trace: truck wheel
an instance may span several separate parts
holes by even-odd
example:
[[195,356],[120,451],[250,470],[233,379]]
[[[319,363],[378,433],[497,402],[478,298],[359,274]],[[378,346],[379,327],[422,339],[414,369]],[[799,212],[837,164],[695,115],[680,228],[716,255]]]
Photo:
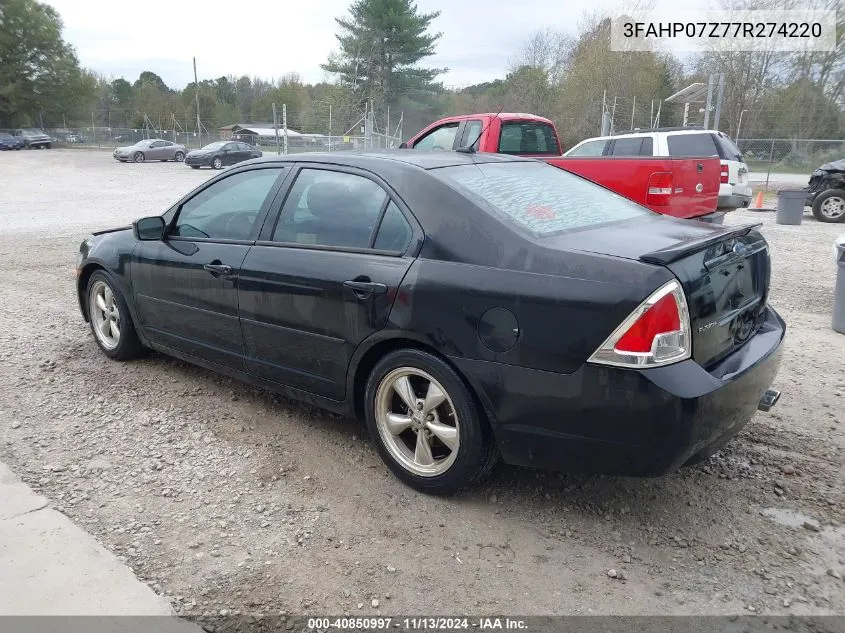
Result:
[[831,189],[818,194],[813,201],[812,210],[813,214],[818,221],[828,223],[840,223],[845,222],[845,190],[841,189]]

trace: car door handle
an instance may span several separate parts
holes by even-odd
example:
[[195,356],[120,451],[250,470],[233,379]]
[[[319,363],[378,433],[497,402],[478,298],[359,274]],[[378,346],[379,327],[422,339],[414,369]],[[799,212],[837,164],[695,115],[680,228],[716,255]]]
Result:
[[203,266],[204,269],[209,272],[215,277],[220,276],[227,276],[232,274],[233,270],[231,266],[222,264],[218,262],[212,262]]
[[361,299],[365,299],[373,295],[381,295],[387,293],[387,285],[382,283],[359,280],[348,280],[343,282],[343,286],[352,290],[356,297]]

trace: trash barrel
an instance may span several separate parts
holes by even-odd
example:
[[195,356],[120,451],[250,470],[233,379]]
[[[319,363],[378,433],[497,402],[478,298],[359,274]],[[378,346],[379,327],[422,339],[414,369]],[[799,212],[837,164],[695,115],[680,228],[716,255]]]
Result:
[[835,331],[845,334],[845,234],[841,234],[835,241],[835,245],[837,272],[834,295],[834,302],[832,326]]
[[787,225],[800,225],[802,221],[807,194],[806,190],[800,189],[794,190],[782,190],[778,192],[777,199],[776,223]]

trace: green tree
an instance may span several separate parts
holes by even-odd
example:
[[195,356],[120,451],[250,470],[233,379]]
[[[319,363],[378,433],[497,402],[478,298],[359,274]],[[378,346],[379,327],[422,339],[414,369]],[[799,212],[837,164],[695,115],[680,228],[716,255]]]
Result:
[[161,77],[155,73],[150,71],[143,71],[135,82],[133,87],[136,91],[144,86],[152,86],[162,93],[167,94],[173,92],[165,83]]
[[73,48],[62,39],[62,21],[53,7],[31,0],[6,0],[0,4],[0,125],[13,125],[31,122],[43,116],[45,124],[60,122],[63,113],[69,108],[75,108],[93,98],[93,84],[83,77]]
[[420,67],[417,63],[435,53],[435,45],[442,34],[428,32],[433,20],[439,16],[439,12],[421,13],[412,0],[356,0],[349,8],[350,17],[336,19],[340,32],[336,35],[341,51],[332,54],[322,67],[325,71],[339,75],[343,85],[348,88],[359,105],[371,99],[377,107],[398,104],[401,95],[416,99],[436,94],[442,89],[434,80],[448,69]]

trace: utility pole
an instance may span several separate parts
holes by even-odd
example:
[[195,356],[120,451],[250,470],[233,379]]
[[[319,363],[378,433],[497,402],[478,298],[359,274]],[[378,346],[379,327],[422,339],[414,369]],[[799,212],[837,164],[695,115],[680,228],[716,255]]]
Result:
[[636,101],[636,96],[634,96],[633,99],[632,111],[631,124],[630,128],[633,132],[634,128],[635,113]]
[[96,143],[96,133],[95,122],[94,111],[92,111],[92,137],[93,143],[97,144]]
[[725,82],[725,78],[724,74],[720,73],[719,78],[717,97],[714,118],[713,128],[717,130],[719,129],[720,116],[721,112],[723,97]]
[[385,140],[387,149],[392,148],[392,139],[390,129],[390,108],[387,104],[386,117],[386,125],[385,132],[386,136]]
[[273,120],[275,139],[277,151],[277,155],[281,154],[279,139],[278,126],[277,112],[275,102],[272,105],[273,116]]
[[287,115],[286,104],[282,104],[282,112],[284,135],[284,154],[287,155],[288,153],[288,138]]
[[712,102],[715,79],[715,76],[711,74],[709,77],[708,89],[705,108],[704,115],[704,120],[703,129],[709,129],[710,117],[710,111],[712,107]]
[[332,105],[333,104],[329,103],[329,114],[328,129],[329,133],[328,148],[330,152],[332,148]]
[[197,120],[197,124],[198,146],[202,147],[201,138],[201,124],[200,115],[199,92],[199,88],[197,76],[196,63],[196,59],[194,56],[193,61],[193,66],[195,81],[195,90],[196,106],[197,114],[196,116]]

